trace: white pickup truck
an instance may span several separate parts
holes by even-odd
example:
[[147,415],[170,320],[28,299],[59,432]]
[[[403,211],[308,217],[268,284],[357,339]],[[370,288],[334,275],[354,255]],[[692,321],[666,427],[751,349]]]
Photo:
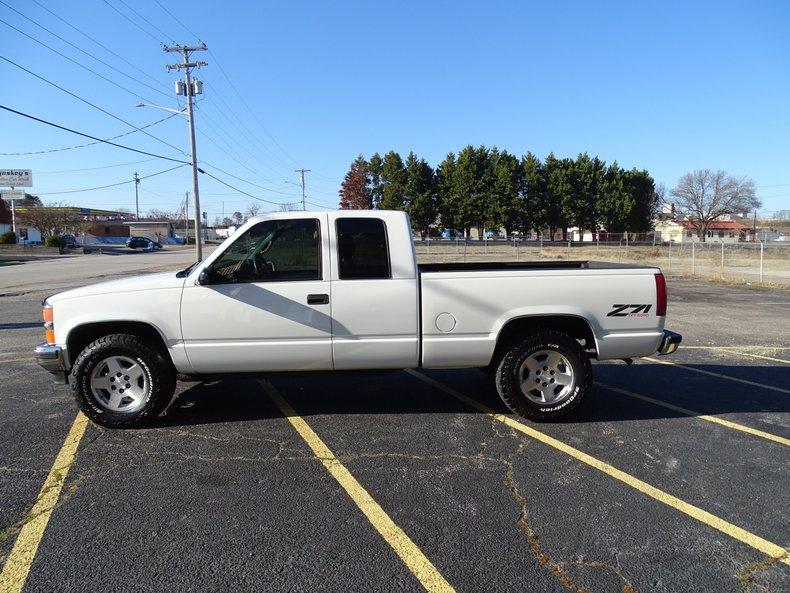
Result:
[[112,427],[139,425],[159,415],[173,397],[177,376],[196,377],[228,373],[260,373],[378,369],[478,367],[493,375],[499,395],[514,412],[532,419],[554,419],[579,406],[592,385],[591,359],[625,359],[676,350],[682,337],[665,329],[666,295],[665,279],[657,268],[569,261],[553,262],[416,264],[410,221],[404,213],[385,211],[281,212],[251,219],[204,260],[184,270],[125,278],[66,291],[47,298],[43,303],[46,341],[35,348],[37,362],[70,387],[82,411],[99,424]]

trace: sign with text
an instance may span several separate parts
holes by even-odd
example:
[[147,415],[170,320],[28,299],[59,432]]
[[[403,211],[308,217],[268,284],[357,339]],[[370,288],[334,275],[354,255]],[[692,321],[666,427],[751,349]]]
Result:
[[24,169],[0,169],[0,186],[5,187],[32,187],[32,171]]
[[7,190],[3,191],[0,191],[0,197],[5,200],[23,200],[25,197],[25,192],[21,190]]

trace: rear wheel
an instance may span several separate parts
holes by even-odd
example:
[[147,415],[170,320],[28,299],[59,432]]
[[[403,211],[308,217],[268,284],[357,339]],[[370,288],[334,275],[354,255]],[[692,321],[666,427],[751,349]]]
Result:
[[537,330],[526,338],[509,346],[497,363],[495,377],[497,391],[504,402],[513,412],[533,420],[549,420],[561,417],[581,405],[592,384],[592,368],[588,357],[579,342],[563,332],[552,330]]
[[91,343],[79,354],[72,369],[70,382],[73,394],[82,411],[93,421],[106,427],[132,427],[139,426],[158,416],[171,400],[175,389],[175,370],[166,354],[137,336],[128,334],[111,334],[100,338]]

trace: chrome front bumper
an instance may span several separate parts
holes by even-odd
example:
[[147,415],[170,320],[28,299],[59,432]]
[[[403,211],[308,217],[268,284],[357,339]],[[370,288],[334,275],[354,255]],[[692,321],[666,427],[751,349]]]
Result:
[[674,353],[678,348],[682,340],[682,336],[678,333],[667,330],[663,330],[663,336],[657,351],[659,355],[666,355]]
[[37,363],[43,368],[52,374],[55,382],[61,384],[66,384],[68,371],[69,369],[64,351],[61,347],[49,344],[45,342],[37,345],[34,349],[34,357]]

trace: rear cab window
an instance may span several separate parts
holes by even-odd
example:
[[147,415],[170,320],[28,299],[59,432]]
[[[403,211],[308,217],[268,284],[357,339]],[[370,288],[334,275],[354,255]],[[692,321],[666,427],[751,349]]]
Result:
[[337,218],[336,223],[338,246],[338,275],[341,280],[360,279],[387,279],[391,277],[390,262],[385,222],[378,218],[355,218]]

